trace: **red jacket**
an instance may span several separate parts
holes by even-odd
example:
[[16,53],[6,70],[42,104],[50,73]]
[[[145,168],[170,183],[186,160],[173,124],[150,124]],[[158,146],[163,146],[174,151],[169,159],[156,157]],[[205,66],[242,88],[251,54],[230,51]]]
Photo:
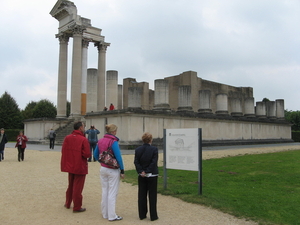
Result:
[[28,140],[28,138],[24,135],[20,136],[22,135],[18,135],[16,141],[17,141],[15,147],[18,147],[20,140],[22,144],[21,143],[21,148],[25,148],[24,149],[26,148],[26,143]]
[[72,134],[66,136],[63,143],[61,153],[62,153],[61,160],[61,170],[62,172],[66,172],[74,174],[88,174],[88,165],[87,158],[91,158],[90,147],[88,140],[81,131],[77,130],[73,130]]

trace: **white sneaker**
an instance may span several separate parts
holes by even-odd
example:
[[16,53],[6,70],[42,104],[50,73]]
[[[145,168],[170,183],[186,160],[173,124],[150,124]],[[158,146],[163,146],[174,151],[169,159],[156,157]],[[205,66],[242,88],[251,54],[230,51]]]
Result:
[[112,222],[113,221],[119,221],[123,219],[123,217],[118,216],[114,219],[112,220],[108,220]]

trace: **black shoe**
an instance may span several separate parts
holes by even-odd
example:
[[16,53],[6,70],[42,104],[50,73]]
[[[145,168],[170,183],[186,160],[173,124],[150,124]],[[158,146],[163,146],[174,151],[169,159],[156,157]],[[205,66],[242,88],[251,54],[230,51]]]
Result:
[[141,218],[139,219],[141,220],[148,218],[146,216]]
[[151,219],[151,221],[154,221],[160,219],[158,217],[156,218]]
[[73,210],[73,213],[77,213],[86,211],[86,208],[82,208],[78,210]]

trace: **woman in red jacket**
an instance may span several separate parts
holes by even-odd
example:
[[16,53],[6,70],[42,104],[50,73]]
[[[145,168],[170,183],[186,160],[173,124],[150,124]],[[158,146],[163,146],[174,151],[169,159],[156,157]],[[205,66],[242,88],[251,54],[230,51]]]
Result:
[[20,163],[20,160],[24,161],[24,154],[26,146],[26,141],[27,143],[28,139],[23,133],[23,131],[20,131],[18,136],[17,137],[17,142],[15,146],[16,147],[18,148],[18,160]]

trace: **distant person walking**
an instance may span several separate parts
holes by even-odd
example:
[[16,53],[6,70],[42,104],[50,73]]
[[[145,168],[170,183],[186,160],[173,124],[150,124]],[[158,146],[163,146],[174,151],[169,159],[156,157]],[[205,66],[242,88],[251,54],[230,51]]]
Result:
[[[88,134],[88,139],[90,146],[91,157],[87,160],[90,162],[92,161],[93,153],[93,152],[95,149],[97,145],[98,141],[98,136],[96,135],[100,134],[100,131],[97,129],[96,129],[94,125],[92,125],[89,130],[86,131],[85,134]],[[94,162],[97,161],[98,159],[96,160],[94,157]]]
[[18,148],[18,161],[20,162],[21,160],[24,161],[24,154],[26,146],[26,141],[27,143],[28,139],[23,133],[23,131],[20,131],[18,136],[17,137],[17,142],[15,146],[16,147]]
[[51,130],[49,132],[50,145],[50,149],[54,149],[54,147],[56,135],[55,131],[51,128]]
[[109,109],[110,111],[115,109],[114,105],[111,103]]
[[113,124],[110,124],[105,127],[107,133],[99,141],[96,150],[94,153],[95,158],[99,158],[99,154],[107,150],[110,145],[114,155],[120,167],[119,169],[113,168],[101,162],[100,174],[100,178],[102,187],[102,199],[101,203],[102,213],[103,218],[107,219],[110,221],[118,221],[123,219],[122,217],[117,215],[115,209],[116,205],[116,201],[118,193],[119,187],[120,178],[124,179],[124,167],[121,153],[118,142],[119,138],[115,136],[117,132],[117,126]]
[[85,181],[86,175],[88,172],[88,167],[87,158],[91,158],[90,151],[90,147],[88,141],[84,135],[85,131],[85,127],[83,123],[79,121],[74,123],[74,129],[71,134],[66,136],[63,142],[61,153],[61,172],[68,172],[68,187],[66,193],[66,199],[64,207],[69,209],[73,200],[73,212],[82,212],[86,211],[86,208],[82,208],[82,193]]
[[153,221],[158,219],[157,210],[157,191],[158,169],[157,163],[158,161],[158,151],[157,147],[151,146],[152,142],[152,134],[147,132],[143,134],[142,139],[144,143],[143,145],[135,149],[135,155],[134,162],[136,169],[137,173],[139,174],[138,179],[138,208],[139,216],[140,220],[147,218],[147,214],[148,210],[147,205],[147,196],[148,194],[149,202],[150,216],[150,220]]
[[4,154],[5,144],[8,142],[7,137],[5,133],[5,132],[4,128],[1,128],[0,133],[0,163],[3,159],[4,161]]

